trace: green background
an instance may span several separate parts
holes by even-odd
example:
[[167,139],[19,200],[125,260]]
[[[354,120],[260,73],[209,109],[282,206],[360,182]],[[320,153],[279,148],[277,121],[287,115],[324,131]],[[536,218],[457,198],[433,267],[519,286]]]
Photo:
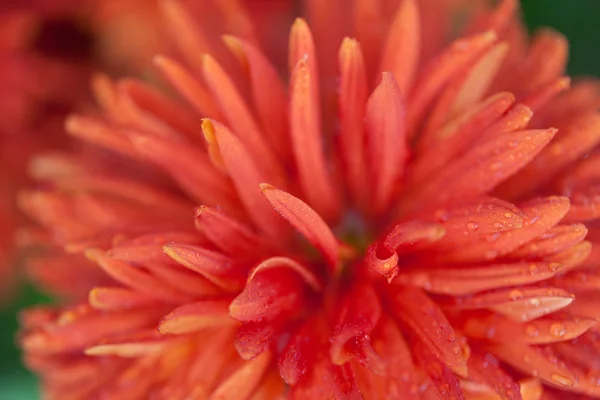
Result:
[[[598,21],[600,17],[600,0],[522,0],[526,22],[533,29],[540,26],[551,26],[562,32],[569,38],[571,45],[571,56],[569,66],[569,72],[574,75],[591,75],[600,76],[600,25]],[[17,322],[16,318],[18,310],[30,304],[48,301],[43,296],[30,287],[25,287],[19,295],[6,307],[0,311],[0,400],[34,400],[38,398],[35,380],[21,365],[19,352],[15,345],[14,337],[17,327]]]

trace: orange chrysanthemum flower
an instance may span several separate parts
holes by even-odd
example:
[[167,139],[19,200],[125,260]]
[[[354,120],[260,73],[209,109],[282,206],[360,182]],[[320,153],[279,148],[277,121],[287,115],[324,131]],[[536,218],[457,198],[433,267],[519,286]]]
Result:
[[[280,80],[282,47],[265,42],[239,0],[185,3],[166,0],[160,6],[182,58],[157,56],[154,63],[180,97],[170,96],[144,82],[129,79],[116,82],[98,75],[92,83],[101,112],[72,116],[66,123],[69,134],[106,150],[112,162],[93,163],[82,153],[40,155],[29,168],[44,187],[21,195],[21,207],[43,226],[27,235],[45,251],[29,261],[29,272],[40,285],[62,296],[66,303],[61,309],[38,308],[24,312],[22,342],[28,367],[40,374],[47,399],[530,399],[600,398],[598,260],[597,196],[600,130],[598,83],[583,80],[571,87],[563,75],[568,45],[560,34],[545,30],[529,40],[517,18],[517,1],[505,0],[490,8],[487,1],[373,0],[304,1],[311,26],[300,18],[292,25],[288,49],[289,82]],[[222,25],[231,33],[220,41]],[[189,210],[198,205],[193,222]]]

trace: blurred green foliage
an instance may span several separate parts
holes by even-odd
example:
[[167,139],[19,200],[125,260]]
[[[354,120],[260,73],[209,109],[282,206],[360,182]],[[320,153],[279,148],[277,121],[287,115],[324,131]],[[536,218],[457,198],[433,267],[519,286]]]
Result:
[[[600,76],[600,26],[597,22],[600,18],[600,0],[522,0],[525,19],[532,31],[539,27],[550,26],[565,34],[570,39],[571,53],[568,72],[574,75],[591,75]],[[28,305],[48,301],[48,299],[27,285],[10,305],[0,311],[0,400],[33,400],[38,399],[37,390],[34,377],[26,371],[20,362],[20,355],[15,343],[15,336],[17,328],[17,311]]]

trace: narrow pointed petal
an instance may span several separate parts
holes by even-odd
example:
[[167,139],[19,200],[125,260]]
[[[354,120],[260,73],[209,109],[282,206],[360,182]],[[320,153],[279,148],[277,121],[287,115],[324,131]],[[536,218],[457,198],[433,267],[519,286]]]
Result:
[[202,232],[210,242],[220,250],[230,255],[244,255],[250,257],[257,256],[269,247],[260,236],[243,224],[228,216],[218,208],[202,206],[196,209],[195,226]]
[[272,344],[282,332],[282,326],[276,322],[266,321],[260,321],[256,322],[252,321],[242,323],[237,332],[234,342],[234,346],[237,353],[243,360],[251,360],[255,358],[261,353],[270,347]]
[[182,265],[193,271],[197,272],[218,286],[227,291],[236,291],[242,288],[245,282],[247,271],[247,267],[241,265],[231,258],[217,252],[205,249],[201,247],[184,244],[171,243],[163,247],[166,254]]
[[[460,388],[460,382],[453,373],[451,366],[447,365],[443,359],[438,358],[427,344],[419,343],[413,349],[416,364],[420,366],[431,379],[440,397],[444,399],[449,399],[466,400]],[[465,364],[464,369],[464,375],[466,375],[467,367]]]
[[137,151],[149,160],[167,171],[180,186],[194,199],[201,203],[216,205],[227,205],[233,196],[233,191],[231,185],[213,166],[205,153],[184,144],[151,136],[137,133],[130,138]]
[[276,183],[283,179],[283,171],[281,166],[246,103],[232,81],[215,59],[208,55],[203,55],[203,75],[208,88],[218,103],[221,111],[232,130],[247,149],[256,164],[264,174],[273,174]]
[[163,318],[159,323],[158,330],[163,335],[170,334],[175,335],[196,332],[204,329],[218,327],[234,323],[234,321],[229,317],[228,306],[230,301],[224,300],[210,300],[186,304],[177,308]]
[[407,286],[398,285],[389,290],[388,296],[394,317],[406,324],[431,352],[432,356],[449,368],[455,373],[461,376],[467,376],[466,358],[457,340],[457,336],[452,326],[448,321],[439,307],[421,290]]
[[476,316],[467,319],[463,326],[463,330],[467,336],[477,339],[480,339],[503,343],[521,342],[536,345],[560,342],[574,339],[582,335],[589,329],[597,323],[594,319],[586,318],[559,316],[550,316],[537,319],[524,324],[494,314],[484,318]]
[[295,272],[302,277],[307,284],[316,292],[320,292],[323,288],[317,277],[306,267],[291,259],[286,257],[273,257],[261,262],[257,267],[253,269],[248,279],[249,281],[253,279],[257,273],[270,269],[279,268],[287,268]]
[[424,128],[423,134],[426,135],[438,130],[448,121],[460,113],[468,109],[481,100],[488,90],[500,67],[506,56],[508,49],[508,44],[503,42],[493,46],[484,53],[477,61],[474,65],[467,69],[463,75],[443,91],[437,103],[428,118]]
[[200,55],[211,52],[211,46],[204,34],[189,14],[187,10],[182,6],[178,0],[162,0],[160,3],[166,22],[167,27],[171,32],[171,37],[175,39],[175,43],[179,49],[181,54],[185,56],[188,62],[198,70],[201,70],[202,61]]
[[568,56],[568,41],[563,35],[555,31],[547,29],[536,34],[524,66],[522,83],[525,85],[525,89],[534,90],[550,82],[556,78],[564,74],[566,67]]
[[379,213],[386,209],[393,200],[403,175],[408,155],[408,145],[405,133],[405,108],[401,94],[393,76],[389,73],[383,73],[381,82],[369,98],[366,108],[365,118],[366,144],[367,151],[366,158],[367,166],[370,171],[368,178],[373,186],[373,196],[370,203],[374,213]]
[[468,364],[469,372],[469,380],[481,383],[491,388],[491,393],[497,394],[501,400],[522,400],[519,389],[519,385],[508,376],[499,366],[498,361],[488,354],[475,353],[470,356]]
[[325,221],[321,218],[319,214],[308,205],[290,194],[266,184],[262,184],[261,189],[263,194],[277,212],[278,212],[297,230],[310,242],[319,249],[327,261],[331,270],[337,270],[339,258],[339,247],[336,239],[333,233]]
[[109,258],[104,251],[97,249],[90,249],[85,252],[86,257],[95,262],[109,275],[123,284],[150,296],[155,296],[168,302],[185,302],[190,300],[189,296],[181,293],[154,276],[123,261]]
[[258,46],[258,41],[256,37],[255,28],[244,1],[238,0],[217,0],[215,2],[225,20],[225,24],[227,31],[246,40],[253,45]]
[[318,93],[315,88],[317,78],[311,71],[311,66],[315,61],[308,58],[303,58],[294,66],[290,86],[290,131],[295,160],[298,171],[300,186],[309,204],[327,220],[335,220],[339,212],[339,199],[333,184],[324,153],[323,140],[321,133]]
[[287,94],[276,69],[262,53],[252,44],[232,36],[224,36],[225,43],[243,64],[247,66],[252,91],[252,95],[259,119],[268,137],[281,160],[286,160],[291,156],[290,151],[289,138],[287,132],[286,106],[287,102]]
[[269,321],[281,316],[292,319],[296,314],[304,313],[305,303],[305,289],[302,283],[298,280],[295,272],[286,269],[277,268],[262,271],[249,280],[245,288],[231,303],[229,307],[230,317],[242,322],[259,321]]
[[367,167],[364,152],[364,133],[363,124],[367,95],[367,79],[365,63],[359,42],[345,37],[340,48],[338,58],[340,74],[340,84],[338,102],[340,123],[339,146],[347,185],[350,196],[359,206],[366,207],[366,194],[365,187],[367,183],[367,177],[366,173]]
[[362,399],[356,380],[349,365],[339,366],[333,365],[329,359],[323,357],[314,363],[306,378],[293,387],[290,394],[290,398],[297,400],[310,400],[322,398],[357,400]]
[[578,378],[565,364],[560,362],[549,352],[545,352],[542,348],[515,343],[509,344],[502,344],[490,346],[490,350],[496,356],[516,369],[540,378],[544,382],[564,389],[576,385]]
[[441,239],[446,232],[440,224],[432,223],[416,220],[396,225],[393,229],[386,237],[382,243],[376,243],[370,246],[365,257],[365,263],[366,267],[377,273],[383,275],[390,282],[395,278],[399,271],[397,263],[399,259],[399,254],[420,248]]
[[523,101],[532,111],[537,112],[543,109],[544,106],[554,100],[560,93],[569,89],[570,83],[570,77],[559,77],[547,85],[527,96]]
[[156,56],[154,62],[168,81],[189,103],[202,117],[221,118],[221,113],[217,105],[208,90],[202,82],[194,78],[190,72],[183,66],[176,61],[163,56]]
[[314,350],[319,340],[318,336],[321,328],[319,319],[314,316],[302,324],[298,329],[293,332],[289,341],[283,350],[278,361],[278,366],[280,374],[284,381],[291,386],[295,386],[299,380],[312,366],[315,361],[317,355]]
[[543,257],[566,250],[578,244],[584,239],[588,232],[587,228],[582,224],[572,224],[570,225],[557,225],[539,237],[518,249],[510,253],[510,257],[516,258],[535,257]]
[[117,311],[155,304],[159,302],[155,297],[138,292],[134,290],[116,287],[98,287],[91,290],[89,294],[89,302],[92,307],[98,310],[109,311]]
[[67,118],[65,122],[65,128],[66,132],[75,137],[90,143],[116,152],[130,158],[136,159],[138,156],[134,147],[129,141],[127,137],[103,122],[90,117],[75,115]]
[[558,288],[551,288],[522,287],[518,288],[499,289],[494,291],[463,298],[456,298],[454,306],[460,309],[489,309],[507,317],[512,320],[519,322],[527,322],[545,315],[550,314],[566,307],[573,302],[575,296],[566,291]]
[[407,102],[410,106],[408,110],[407,119],[407,130],[410,138],[414,136],[427,109],[435,97],[447,82],[470,65],[474,61],[488,48],[496,41],[496,34],[493,32],[486,32],[481,34],[472,36],[464,39],[460,39],[455,42],[443,53],[427,67],[413,87]]
[[443,260],[457,262],[490,260],[509,253],[548,231],[558,224],[567,213],[570,206],[569,199],[562,197],[550,197],[531,200],[520,207],[521,213],[524,217],[522,227],[517,230],[509,230],[505,232],[493,233],[486,235],[482,235],[482,240],[470,243],[467,247],[455,247],[442,256]]
[[516,132],[487,140],[479,146],[475,146],[462,157],[451,164],[438,174],[427,182],[423,182],[410,201],[415,202],[425,203],[427,199],[435,199],[436,203],[449,203],[486,194],[528,164],[550,141],[556,133],[556,129],[548,129],[546,130],[533,130]]
[[600,115],[590,114],[582,117],[560,132],[552,142],[530,163],[516,176],[497,189],[503,196],[512,197],[522,196],[530,193],[550,180],[565,167],[593,149],[600,141]]
[[400,92],[406,95],[411,87],[413,80],[416,74],[420,53],[421,26],[418,1],[414,0],[406,0],[401,3],[395,15],[383,46],[380,71],[385,72],[390,72],[394,77],[399,86]]
[[208,400],[242,400],[249,399],[258,386],[264,375],[271,361],[271,356],[270,352],[263,352],[254,360],[244,362],[241,367],[236,370],[214,390]]
[[522,397],[522,400],[541,400],[544,390],[539,379],[535,378],[528,378],[519,380],[520,393]]
[[271,236],[277,236],[281,237],[285,234],[279,218],[262,196],[258,188],[260,183],[276,177],[270,173],[260,171],[251,154],[241,141],[224,126],[212,120],[203,120],[202,129],[209,145],[219,157],[232,179],[240,198],[256,227]]
[[366,0],[354,0],[353,17],[353,24],[356,35],[357,42],[361,44],[364,54],[364,58],[369,76],[375,72],[375,69],[379,67],[378,63],[381,57],[380,52],[380,44],[383,43],[383,38],[385,34],[387,22],[385,19],[384,11],[380,1]]
[[382,359],[374,350],[368,338],[371,334],[377,323],[381,314],[381,307],[377,295],[370,286],[362,285],[349,292],[340,304],[338,320],[334,330],[334,335],[330,339],[331,344],[330,351],[331,361],[337,365],[342,365],[355,358],[361,364],[377,374],[384,374],[386,367]]
[[513,94],[504,92],[491,96],[480,103],[469,108],[435,131],[424,132],[418,145],[422,148],[420,154],[411,166],[410,178],[413,182],[417,182],[437,170],[441,169],[467,149],[477,140],[485,135],[494,128],[494,123],[516,102]]

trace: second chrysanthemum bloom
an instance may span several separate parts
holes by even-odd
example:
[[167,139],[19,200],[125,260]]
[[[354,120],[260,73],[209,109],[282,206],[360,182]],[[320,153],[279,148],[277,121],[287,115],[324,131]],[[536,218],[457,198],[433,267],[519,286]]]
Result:
[[[184,60],[157,56],[156,66],[186,102],[181,102],[142,82],[97,77],[93,85],[103,115],[72,116],[66,124],[70,134],[109,150],[115,162],[90,163],[96,155],[49,155],[36,158],[31,171],[48,185],[21,197],[21,205],[46,228],[30,232],[31,241],[46,247],[44,256],[30,260],[30,271],[40,284],[70,299],[63,309],[33,309],[23,314],[23,345],[29,367],[40,373],[47,397],[59,399],[244,399],[248,398],[511,399],[567,398],[571,393],[600,397],[596,374],[598,349],[595,232],[596,207],[597,157],[593,151],[600,138],[596,83],[584,82],[567,91],[570,81],[562,76],[567,52],[565,40],[554,32],[542,32],[529,43],[515,17],[516,2],[507,0],[490,9],[480,2],[386,1],[306,2],[314,33],[301,18],[292,25],[288,49],[289,82],[287,88],[269,57],[281,56],[281,47],[262,49],[251,19],[238,1],[224,0],[195,13],[212,25],[197,24],[181,4],[167,0],[162,8]],[[205,26],[225,26],[236,31],[221,42]],[[461,35],[448,44],[458,25]],[[197,205],[194,223],[189,210]]]

